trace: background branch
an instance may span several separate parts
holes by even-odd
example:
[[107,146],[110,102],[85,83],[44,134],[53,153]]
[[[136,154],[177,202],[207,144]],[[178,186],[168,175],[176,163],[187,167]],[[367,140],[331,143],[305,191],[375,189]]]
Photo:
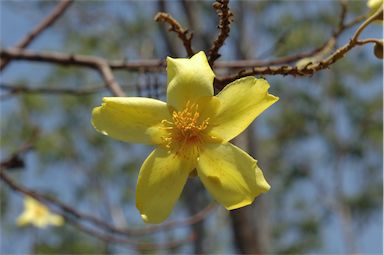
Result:
[[193,37],[193,33],[191,33],[188,29],[184,29],[179,23],[178,21],[173,18],[170,14],[163,12],[158,12],[155,17],[155,21],[159,22],[161,21],[169,24],[170,25],[169,30],[176,33],[183,43],[185,49],[187,53],[188,57],[194,56],[194,52],[192,48],[191,43]]
[[[313,13],[311,7],[305,6],[302,10],[311,10],[308,16],[298,13],[294,6],[287,3],[253,2],[239,2],[231,6],[239,16],[235,27],[229,31],[232,19],[228,0],[215,1],[214,7],[219,18],[219,28],[215,30],[217,16],[207,3],[184,1],[173,5],[163,0],[159,0],[150,6],[162,12],[156,16],[165,33],[161,34],[151,28],[153,13],[141,11],[148,5],[112,2],[113,9],[129,6],[131,15],[119,14],[117,18],[104,19],[116,14],[101,4],[79,4],[61,26],[60,42],[36,45],[41,51],[29,51],[21,47],[0,49],[1,64],[10,61],[20,61],[46,63],[48,72],[33,73],[35,65],[20,65],[19,69],[9,71],[0,87],[0,99],[7,99],[17,95],[24,95],[6,104],[3,125],[8,131],[3,137],[6,150],[12,151],[15,141],[24,136],[37,121],[45,134],[39,137],[38,146],[33,156],[39,162],[27,166],[33,170],[38,163],[42,171],[29,173],[14,171],[24,167],[23,153],[33,148],[33,142],[28,142],[0,162],[0,178],[4,184],[6,199],[12,198],[11,192],[33,197],[64,217],[69,224],[80,230],[67,232],[67,228],[60,229],[60,245],[52,248],[73,247],[83,232],[96,238],[98,242],[80,241],[97,247],[101,243],[106,254],[119,251],[118,243],[137,250],[170,249],[188,243],[188,249],[196,253],[213,252],[224,247],[250,253],[300,253],[318,251],[311,238],[322,241],[318,233],[323,230],[321,218],[325,207],[316,204],[316,215],[309,215],[314,207],[300,209],[310,224],[306,225],[306,219],[284,219],[286,210],[295,215],[296,201],[284,199],[291,195],[301,203],[308,204],[292,187],[306,182],[304,174],[313,168],[325,166],[310,159],[304,169],[295,162],[311,155],[310,149],[297,155],[292,153],[313,137],[333,145],[333,139],[325,140],[321,132],[343,117],[349,121],[343,125],[351,129],[351,137],[344,133],[339,137],[348,137],[348,143],[357,143],[354,153],[346,150],[343,161],[354,162],[358,160],[364,170],[364,181],[370,189],[375,189],[376,172],[368,169],[377,167],[377,141],[382,139],[376,132],[376,125],[380,127],[382,105],[375,95],[379,76],[378,65],[369,59],[364,66],[354,64],[368,56],[368,51],[362,50],[357,54],[344,58],[355,46],[368,44],[383,45],[382,38],[358,38],[367,25],[367,21],[357,29],[355,35],[341,47],[335,47],[346,30],[365,20],[377,20],[378,14],[371,19],[367,14],[347,19],[359,11],[356,4],[340,0],[340,10],[336,9],[330,13],[328,5],[319,4],[319,10]],[[134,146],[130,147],[105,139],[90,128],[89,117],[91,108],[99,103],[101,94],[86,96],[107,89],[115,96],[140,96],[164,99],[166,94],[165,56],[177,57],[185,50],[188,56],[193,56],[192,37],[194,31],[194,48],[210,49],[208,56],[217,77],[215,81],[216,92],[235,79],[249,75],[287,75],[304,77],[330,67],[341,58],[345,63],[310,80],[322,85],[313,92],[306,79],[274,78],[271,93],[280,95],[284,108],[276,104],[263,121],[256,121],[251,131],[255,131],[263,149],[257,150],[257,145],[250,143],[246,151],[258,160],[273,188],[269,194],[258,199],[254,205],[227,213],[221,213],[208,221],[204,221],[219,206],[211,204],[204,208],[210,198],[200,187],[191,189],[189,194],[184,188],[182,199],[185,203],[175,209],[176,213],[182,211],[187,217],[141,228],[136,219],[128,217],[133,211],[134,186],[133,177],[144,154]],[[357,211],[374,211],[379,204],[374,196],[367,195],[365,188],[355,186],[356,192],[362,195],[364,202],[371,199],[371,209],[359,209],[343,196],[334,196],[336,192],[328,189],[326,194],[319,192],[321,197],[327,196],[344,203],[348,211],[340,207],[340,215],[352,231],[360,219],[353,214]],[[54,170],[73,167],[77,172],[65,173],[77,175],[75,181],[59,182],[61,186],[53,187],[42,183]],[[370,88],[372,96],[357,98],[361,90],[358,84],[344,83],[359,79]],[[20,201],[10,201],[9,207],[13,209],[5,213],[5,226],[14,225],[12,214]],[[268,46],[262,54],[269,57],[254,56],[251,51],[267,41]],[[83,100],[64,96],[59,98],[28,96],[31,94],[84,96]],[[323,101],[327,93],[336,95],[338,108]],[[45,245],[40,238],[33,241],[36,252],[44,253]],[[225,53],[235,61],[219,61],[220,53],[226,41]],[[59,199],[66,194],[61,191],[71,185],[70,198],[65,204]],[[329,28],[330,21],[335,25],[327,39],[318,29]],[[32,5],[44,15],[45,8],[54,5],[41,3]],[[298,238],[286,244],[283,239],[295,230]],[[62,47],[64,53],[44,51],[51,45]],[[96,70],[103,81],[99,83],[92,72],[83,72],[83,68]],[[126,158],[120,147],[134,151],[132,158]],[[166,12],[179,10],[180,23]],[[34,31],[23,38],[35,39],[45,28],[38,32]],[[282,30],[279,25],[291,20],[294,25]],[[302,25],[307,34],[295,27],[297,22],[309,22]],[[34,84],[48,84],[37,87],[25,85],[23,78]],[[20,231],[14,228],[4,231],[12,240],[12,233]],[[166,31],[168,26],[179,36],[179,40]],[[317,48],[302,53],[299,47],[311,48],[310,44]],[[272,22],[268,20],[269,14],[281,14],[281,10],[285,15],[275,16]],[[122,59],[129,56],[161,59]],[[293,7],[294,11],[278,9],[281,5]],[[256,143],[253,135],[247,132],[248,140]],[[333,152],[323,152],[319,157],[326,158]],[[215,33],[217,37],[211,45],[209,37]],[[47,189],[58,195],[53,197],[43,191]],[[336,113],[335,120],[329,118],[329,111]],[[236,246],[226,237],[227,233],[236,242]],[[127,86],[116,81],[130,80]],[[13,26],[4,29],[11,35]],[[65,69],[55,65],[78,67]],[[28,185],[20,181],[30,177]],[[91,87],[83,86],[89,83],[100,85]],[[351,172],[360,173],[357,165]],[[309,58],[301,67],[298,62]],[[49,230],[41,235],[52,235]],[[27,186],[40,186],[39,190]],[[112,213],[105,213],[104,206]],[[377,29],[372,25],[372,31],[376,33]],[[15,6],[9,5],[11,13]],[[365,142],[360,143],[359,134]],[[279,219],[279,224],[275,225],[275,219]],[[181,26],[185,22],[187,29]]]
[[[15,46],[15,48],[22,49],[26,48],[28,45],[54,23],[65,11],[70,5],[73,1],[71,0],[63,0],[58,3],[58,4],[50,14],[44,19],[28,34]],[[10,59],[0,59],[0,71],[1,71],[7,66],[10,61]]]
[[229,4],[229,0],[217,0],[213,5],[213,7],[216,11],[219,18],[219,23],[218,27],[219,33],[217,37],[214,41],[209,51],[208,56],[208,61],[211,66],[212,66],[216,59],[220,58],[219,50],[223,45],[226,39],[229,35],[230,29],[230,24],[233,20],[233,14],[230,10],[228,4]]
[[357,46],[360,46],[369,43],[377,43],[377,40],[369,40],[359,41],[358,38],[362,31],[371,23],[383,14],[383,8],[381,8],[373,15],[360,25],[348,43],[341,47],[337,49],[328,57],[316,63],[309,63],[303,67],[285,65],[279,66],[254,67],[250,70],[242,70],[236,74],[217,78],[215,81],[215,85],[218,89],[222,89],[225,85],[239,78],[247,76],[258,75],[288,75],[299,76],[312,75],[318,71],[328,68],[333,64],[342,58],[352,49]]
[[[32,148],[38,134],[36,130],[32,135],[30,139],[26,142],[18,149],[7,158],[2,160],[0,163],[0,179],[12,189],[27,196],[29,196],[47,205],[60,209],[58,213],[67,219],[71,219],[70,223],[76,222],[77,226],[79,221],[91,223],[94,226],[96,226],[103,231],[106,231],[112,234],[117,234],[125,236],[125,237],[137,235],[152,234],[159,231],[170,230],[176,228],[188,226],[195,224],[205,219],[217,206],[216,204],[209,204],[207,207],[188,218],[181,220],[170,221],[161,225],[155,225],[143,228],[136,228],[138,229],[129,228],[123,229],[117,228],[93,216],[82,213],[70,206],[52,197],[45,195],[23,186],[12,180],[5,172],[8,169],[19,167],[24,167],[24,163],[20,155]],[[121,242],[117,239],[113,239],[114,242]]]

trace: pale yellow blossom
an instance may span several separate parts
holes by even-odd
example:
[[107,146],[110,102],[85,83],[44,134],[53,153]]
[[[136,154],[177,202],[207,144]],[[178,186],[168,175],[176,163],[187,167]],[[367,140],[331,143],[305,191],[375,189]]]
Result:
[[40,228],[43,228],[49,225],[53,225],[58,226],[63,225],[64,221],[62,216],[55,214],[51,213],[48,208],[36,200],[28,196],[24,198],[24,210],[22,214],[18,217],[17,221],[17,225],[22,226],[29,224],[33,225]]
[[227,85],[218,95],[214,96],[213,84],[214,74],[203,51],[189,59],[179,59],[167,58],[168,85],[167,90],[167,103],[154,99],[135,97],[105,97],[101,106],[94,109],[92,115],[93,126],[102,133],[116,139],[128,142],[148,144],[157,146],[142,165],[137,183],[136,204],[144,221],[150,223],[160,223],[168,217],[180,195],[189,176],[196,173],[212,196],[226,208],[231,210],[251,204],[256,196],[269,190],[270,186],[265,179],[261,170],[253,158],[236,146],[228,142],[238,135],[259,115],[279,99],[268,93],[269,85],[266,80],[249,77],[242,78]]

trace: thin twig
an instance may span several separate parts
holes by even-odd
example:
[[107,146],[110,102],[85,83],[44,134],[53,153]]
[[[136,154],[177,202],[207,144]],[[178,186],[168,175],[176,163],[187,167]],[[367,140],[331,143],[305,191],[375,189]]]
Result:
[[110,67],[106,61],[101,61],[96,65],[99,71],[107,86],[114,95],[120,97],[125,96],[125,94],[120,86],[117,82],[114,76]]
[[317,72],[321,70],[329,68],[333,64],[339,60],[354,47],[364,45],[368,43],[372,43],[377,40],[371,39],[362,41],[351,41],[339,48],[330,56],[324,60],[320,61],[316,63],[310,63],[304,67],[300,68],[296,66],[285,65],[279,66],[255,67],[249,70],[244,69],[237,73],[237,74],[215,78],[214,86],[219,90],[223,89],[227,84],[237,79],[248,76],[261,75],[282,75],[303,76],[312,75]]
[[98,71],[103,79],[107,88],[111,91],[112,94],[116,96],[124,96],[125,94],[115,79],[111,70],[110,64],[106,60],[102,58],[92,56],[72,55],[64,54],[56,52],[50,53],[40,54],[32,53],[19,49],[12,49],[8,50],[0,50],[0,58],[10,58],[14,60],[22,59],[26,59],[43,62],[49,62],[58,64],[63,65],[74,65],[86,67],[94,69]]
[[[0,57],[9,57],[15,60],[25,60],[43,62],[65,65],[83,66],[88,67],[93,67],[95,62],[99,62],[100,58],[96,57],[76,54],[68,54],[56,52],[42,52],[20,51],[12,48],[10,49],[0,49]],[[270,60],[245,60],[223,61],[216,61],[214,64],[214,68],[232,68],[263,67],[277,65],[288,64],[304,58],[311,57],[324,49],[329,43],[329,41],[334,39],[332,36],[330,39],[323,43],[323,45],[317,48],[307,52],[299,53]],[[157,59],[147,60],[108,60],[102,59],[102,60],[107,62],[111,69],[122,70],[142,71],[144,70],[147,72],[152,71],[157,72],[159,69],[167,67],[165,61]],[[366,18],[366,15],[362,15],[344,25],[343,29],[339,29],[335,31],[336,37],[348,28],[352,27]]]
[[216,11],[219,18],[219,26],[218,24],[219,33],[217,37],[214,41],[209,51],[208,57],[208,61],[211,66],[212,66],[216,59],[220,58],[219,50],[224,44],[224,43],[226,39],[229,35],[230,29],[230,24],[233,20],[233,14],[230,10],[228,6],[229,0],[216,0],[216,1],[213,5],[213,7]]
[[[25,50],[9,49],[0,49],[0,57],[9,58],[16,60],[25,60],[37,62],[60,64],[58,65],[79,66],[93,68],[95,64],[100,59],[97,57],[74,54],[68,54],[56,52],[34,52]],[[216,61],[213,68],[235,68],[258,67],[282,64],[290,63],[298,60],[302,58],[314,55],[320,49],[316,49],[312,51],[283,57],[272,60],[245,60],[223,61]],[[147,72],[151,71],[156,72],[160,69],[166,66],[165,61],[156,59],[150,60],[133,60],[129,61],[125,60],[113,60],[109,61],[104,59],[102,60],[107,62],[111,69],[116,70],[124,70],[141,71],[145,70]]]
[[347,14],[348,7],[347,5],[347,1],[345,0],[339,0],[340,6],[340,17],[337,29],[339,31],[343,30],[344,25]]
[[192,241],[194,239],[194,235],[190,234],[187,238],[171,241],[164,243],[157,244],[157,243],[142,242],[138,242],[130,239],[126,239],[97,231],[91,228],[81,224],[69,217],[64,217],[66,221],[79,230],[87,234],[105,242],[110,243],[122,244],[130,246],[135,249],[140,250],[152,250],[167,249],[171,249],[179,247],[182,245]]
[[[26,48],[28,45],[54,23],[61,16],[70,5],[73,1],[71,0],[61,0],[49,15],[45,18],[28,34],[15,46],[15,48],[22,49]],[[0,59],[0,71],[1,71],[7,66],[10,61],[10,59]]]
[[371,38],[363,40],[358,40],[361,33],[368,25],[381,16],[383,12],[383,7],[375,13],[375,14],[368,18],[365,22],[360,25],[350,40],[344,46],[340,47],[333,52],[330,56],[316,63],[310,63],[304,67],[300,68],[296,66],[285,65],[279,66],[272,66],[254,67],[249,70],[242,70],[236,74],[222,77],[215,78],[215,87],[220,90],[224,87],[230,82],[242,77],[256,75],[288,75],[299,76],[312,75],[318,71],[328,68],[343,57],[353,48],[357,46],[361,46],[370,43],[384,43],[380,40]]
[[[67,214],[76,219],[90,223],[98,227],[104,231],[109,232],[113,234],[118,234],[126,236],[142,235],[147,234],[151,234],[155,232],[172,229],[180,227],[188,226],[197,223],[205,218],[216,206],[212,204],[208,206],[201,211],[194,215],[188,218],[181,220],[171,221],[162,225],[154,226],[143,228],[136,228],[138,229],[130,228],[120,229],[113,226],[102,220],[91,215],[85,214],[78,211],[66,204],[52,197],[48,196],[27,188],[19,184],[14,181],[4,173],[5,166],[1,166],[0,173],[0,179],[6,183],[10,188],[16,191],[31,197],[45,204],[49,204],[58,208],[62,212],[61,215]],[[2,161],[6,162],[7,160]]]
[[26,60],[39,62],[52,63],[69,66],[79,66],[91,68],[95,68],[99,62],[106,62],[109,67],[114,70],[141,70],[145,67],[146,71],[152,70],[156,71],[160,68],[165,68],[165,61],[154,59],[156,60],[149,60],[129,61],[125,59],[123,60],[113,60],[109,61],[105,59],[98,57],[85,55],[75,54],[68,54],[57,52],[41,52],[37,53],[32,51],[15,49],[15,48],[8,49],[0,49],[0,58],[11,58],[15,60]]
[[182,27],[177,20],[173,18],[170,14],[163,12],[158,12],[155,17],[155,21],[159,22],[161,21],[166,23],[170,25],[169,30],[175,32],[181,40],[187,53],[188,57],[194,56],[194,52],[191,45],[193,34],[189,30]]
[[[300,53],[293,55],[283,57],[273,60],[262,61],[258,60],[222,61],[215,62],[214,68],[233,68],[242,69],[239,73],[227,76],[219,77],[215,80],[215,87],[221,89],[230,82],[238,78],[250,75],[289,75],[300,76],[311,75],[318,71],[328,67],[333,64],[332,60],[337,60],[355,46],[370,42],[370,40],[351,42],[335,51],[328,60],[319,62],[315,65],[311,65],[301,69],[294,66],[284,65],[298,60],[303,58],[313,56],[325,48],[334,37],[332,37],[320,47],[307,53]],[[104,65],[108,65],[111,69],[136,70],[157,71],[161,68],[165,68],[165,62],[162,60],[140,60],[136,61],[118,60],[109,61],[99,57],[80,55],[73,55],[55,52],[39,52],[39,53],[16,49],[0,49],[0,58],[11,58],[15,60],[25,60],[49,63],[53,63],[61,65],[72,65],[93,68],[97,68],[100,62]],[[343,30],[338,30],[336,36],[340,35],[342,31],[360,22],[366,16],[360,16],[350,22],[345,24]],[[372,21],[370,17],[370,21],[365,23],[364,27]],[[246,70],[243,68],[251,68],[251,70]]]
[[[145,250],[162,249],[167,249],[176,247],[181,245],[187,242],[191,241],[191,236],[186,239],[173,241],[161,244],[149,243],[143,243],[128,239],[127,240],[128,235],[125,235],[125,238],[117,237],[107,233],[103,233],[94,229],[79,223],[82,218],[80,217],[72,217],[77,215],[72,214],[76,210],[72,209],[65,208],[64,212],[54,212],[64,217],[66,221],[80,230],[101,240],[115,243],[124,244],[131,246],[137,249]],[[0,172],[0,179],[6,183],[12,189],[25,195],[33,198],[45,204],[48,201],[52,202],[54,200],[36,192],[26,188],[18,184],[11,179],[5,172],[5,168],[1,165]],[[64,209],[62,205],[57,204],[55,205]],[[71,212],[69,216],[64,213]]]
[[216,209],[219,207],[216,203],[211,203],[202,210],[191,216],[187,218],[179,220],[169,221],[161,225],[156,225],[150,226],[145,228],[137,229],[136,234],[149,234],[154,232],[168,230],[176,228],[188,226],[193,225],[203,220],[211,213]]
[[0,163],[0,171],[3,170],[16,168],[20,168],[24,167],[24,162],[21,157],[21,155],[27,152],[32,149],[36,141],[39,134],[39,130],[38,128],[34,128],[31,133],[31,135],[29,139],[25,142],[15,151],[5,159],[3,159]]

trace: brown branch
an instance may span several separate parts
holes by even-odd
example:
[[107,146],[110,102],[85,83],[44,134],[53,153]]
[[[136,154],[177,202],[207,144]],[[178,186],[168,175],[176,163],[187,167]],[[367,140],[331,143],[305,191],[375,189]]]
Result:
[[[64,217],[66,221],[81,231],[104,241],[109,242],[128,245],[140,250],[169,249],[178,247],[194,239],[194,235],[192,234],[185,239],[177,240],[159,244],[153,243],[143,243],[126,238],[133,235],[151,234],[158,231],[173,229],[177,227],[188,226],[196,223],[204,219],[217,206],[213,204],[208,206],[203,210],[193,216],[183,220],[169,222],[163,225],[149,227],[141,229],[122,230],[117,229],[106,223],[92,216],[86,215],[78,212],[72,208],[52,198],[39,193],[15,183],[12,179],[7,176],[4,171],[5,167],[2,166],[0,170],[0,179],[6,183],[10,188],[18,192],[31,197],[45,204],[49,203],[61,209],[61,212],[54,212]],[[101,227],[101,231],[87,226],[78,222],[82,220],[87,220],[96,226]],[[114,234],[122,234],[125,238],[115,236]],[[110,233],[103,233],[106,231]]]
[[345,0],[339,0],[341,10],[340,8],[340,15],[339,15],[340,17],[338,25],[338,29],[339,31],[343,30],[344,25],[347,14],[348,7],[347,5],[347,1]]
[[96,64],[96,66],[100,73],[106,84],[106,85],[112,93],[113,94],[120,97],[125,96],[125,94],[118,83],[117,82],[114,76],[110,67],[106,61],[101,61]]
[[91,68],[95,68],[99,62],[105,62],[111,69],[116,70],[141,70],[145,69],[147,71],[152,70],[156,71],[160,68],[165,68],[165,61],[161,60],[143,60],[135,61],[119,60],[115,60],[109,61],[105,59],[99,57],[83,55],[73,54],[68,54],[57,52],[38,52],[40,53],[24,50],[14,49],[0,49],[0,58],[11,58],[15,60],[26,60],[38,62],[52,63],[67,66],[79,66]]
[[[319,49],[313,50],[315,51],[279,58],[274,60],[264,61],[251,60],[229,61],[219,61],[215,63],[214,68],[229,68],[242,69],[239,73],[227,76],[217,77],[215,81],[215,86],[217,89],[221,89],[227,84],[235,79],[251,75],[291,75],[298,76],[311,75],[317,71],[326,68],[325,64],[318,63],[320,68],[315,69],[306,67],[304,69],[300,69],[294,66],[287,65],[275,66],[281,63],[290,63],[305,57],[312,56]],[[86,67],[95,69],[96,63],[101,59],[97,57],[80,55],[72,55],[55,52],[40,52],[38,53],[29,51],[13,49],[0,49],[0,57],[11,58],[14,60],[24,60],[47,63],[51,63],[69,66],[69,65]],[[124,60],[109,61],[102,59],[111,69],[140,70],[144,70],[149,71],[153,70],[158,71],[159,67],[164,69],[165,65],[164,61],[158,60],[146,60],[132,61],[128,62]],[[351,46],[353,47],[360,45],[357,41]],[[344,54],[351,49],[350,47],[347,51],[343,50]],[[246,70],[243,68],[251,68],[250,70]]]
[[216,203],[211,203],[202,210],[191,216],[187,218],[179,220],[170,221],[165,223],[161,225],[153,225],[145,228],[137,229],[136,230],[136,234],[148,234],[159,231],[168,230],[176,228],[188,226],[193,225],[203,220],[211,213],[216,209],[219,207]]
[[[0,49],[0,57],[9,58],[16,60],[25,60],[46,63],[51,63],[68,66],[79,66],[91,68],[94,68],[94,63],[100,60],[100,58],[92,56],[68,54],[56,52],[34,52],[25,50],[9,49]],[[256,67],[290,63],[302,58],[310,56],[319,51],[319,49],[314,50],[309,52],[296,54],[295,55],[287,56],[272,60],[246,60],[224,61],[216,61],[213,68],[235,68]],[[154,71],[156,72],[160,69],[166,67],[165,61],[156,59],[150,60],[138,60],[134,61],[118,60],[112,60],[110,61],[103,59],[111,69],[116,70],[149,71]]]
[[138,250],[152,250],[167,249],[171,249],[179,247],[182,245],[192,241],[194,238],[194,234],[190,234],[187,238],[178,240],[171,241],[164,243],[157,244],[157,243],[142,242],[138,242],[133,240],[127,239],[122,238],[111,235],[110,234],[102,233],[84,225],[80,224],[76,221],[69,217],[64,216],[65,220],[72,225],[81,231],[100,240],[110,243],[123,244],[128,245]]
[[[271,60],[249,60],[227,61],[219,61],[214,63],[214,68],[227,68],[242,69],[239,73],[228,76],[218,77],[215,81],[215,88],[222,89],[228,83],[238,78],[250,75],[293,75],[297,76],[310,75],[317,71],[328,67],[327,65],[332,64],[331,60],[324,63],[317,63],[318,67],[313,65],[307,66],[303,69],[287,65],[300,59],[313,56],[324,50],[329,45],[330,41],[340,36],[342,32],[356,24],[367,16],[360,16],[355,19],[345,24],[337,29],[332,37],[324,43],[321,47],[305,53],[300,53]],[[98,68],[100,62],[112,69],[143,71],[158,71],[166,66],[164,60],[138,60],[134,61],[120,60],[107,60],[99,57],[80,55],[72,55],[55,52],[43,52],[37,53],[24,50],[12,49],[0,49],[0,58],[11,58],[15,60],[24,60],[58,64],[61,65],[70,65],[87,67],[92,68]],[[354,42],[351,48],[348,47],[347,51],[339,49],[345,54],[350,49],[360,44],[360,42]],[[341,56],[339,51],[334,57]],[[246,70],[243,68],[251,68],[251,70]],[[111,71],[108,69],[107,74]]]
[[307,52],[299,53],[287,56],[285,56],[270,60],[248,60],[226,61],[221,61],[215,62],[214,67],[217,68],[240,68],[238,69],[249,67],[265,67],[275,65],[280,65],[292,63],[299,60],[303,58],[311,57],[317,54],[325,49],[330,43],[330,41],[335,40],[346,30],[351,27],[357,24],[363,20],[367,18],[367,15],[362,15],[357,17],[353,20],[347,23],[343,24],[343,26],[338,28],[333,34],[331,38],[326,41],[319,47],[314,49]]
[[[168,25],[165,23],[158,23],[160,30],[161,39],[164,41],[166,51],[162,53],[168,56],[179,56],[180,49],[179,44],[180,42],[174,39],[174,35],[170,33],[169,32]],[[158,0],[157,2],[157,6],[158,12],[167,12],[167,5],[168,1],[164,0]]]
[[24,167],[24,162],[21,158],[22,154],[27,152],[32,149],[35,142],[37,138],[39,133],[39,129],[35,127],[32,131],[30,138],[25,142],[15,151],[7,158],[2,160],[0,163],[0,171],[3,170],[7,169],[20,168]]
[[58,64],[63,65],[73,65],[82,66],[94,69],[98,71],[103,79],[107,87],[113,95],[118,96],[124,96],[125,94],[115,79],[111,70],[111,66],[105,59],[97,57],[90,56],[74,55],[69,55],[55,52],[53,53],[46,53],[40,54],[32,53],[18,49],[13,49],[9,50],[0,50],[0,58],[10,58],[15,60],[22,59],[26,59],[34,61],[45,62],[49,62]]
[[367,15],[362,15],[357,17],[349,22],[344,23],[345,17],[342,17],[346,14],[341,14],[341,16],[338,28],[334,31],[332,36],[319,47],[309,51],[281,57],[275,59],[269,60],[247,60],[227,61],[223,61],[215,62],[214,67],[217,68],[238,68],[238,69],[250,67],[264,67],[276,65],[290,64],[301,59],[311,57],[321,52],[330,45],[330,41],[335,41],[343,32],[367,18]]
[[221,55],[218,53],[220,48],[222,47],[226,39],[229,35],[230,29],[230,24],[233,20],[233,14],[230,10],[228,6],[229,0],[216,0],[216,1],[213,5],[213,7],[216,11],[219,18],[219,24],[218,26],[219,32],[218,36],[214,41],[209,51],[208,57],[208,61],[211,66],[212,66],[216,59],[218,59]]
[[254,67],[249,70],[242,70],[236,74],[222,77],[216,77],[214,84],[215,87],[220,90],[224,88],[227,84],[237,79],[248,76],[261,75],[282,75],[303,76],[312,75],[317,72],[321,70],[329,68],[333,64],[339,60],[353,48],[357,46],[360,46],[367,43],[373,43],[373,40],[359,41],[351,41],[346,44],[338,49],[330,56],[324,60],[320,61],[316,63],[310,63],[302,68],[295,66],[286,65],[278,66]]
[[[75,213],[74,214],[75,210],[67,206],[64,207],[62,203],[57,201],[52,198],[46,196],[17,184],[9,177],[5,174],[3,164],[1,164],[0,173],[0,179],[6,183],[10,188],[18,192],[35,199],[42,203],[50,202],[61,208],[63,212],[54,212],[64,217],[66,221],[83,232],[95,237],[101,240],[115,243],[124,244],[131,246],[137,249],[143,250],[164,249],[168,249],[177,247],[183,244],[192,240],[193,235],[186,239],[173,241],[161,244],[151,243],[146,243],[138,242],[133,240],[127,239],[127,235],[125,236],[126,238],[117,237],[110,234],[101,232],[89,227],[87,227],[83,224],[79,224],[79,220],[83,219],[80,213]],[[66,215],[68,212],[70,216]]]
[[249,70],[242,70],[236,74],[222,77],[217,77],[215,80],[215,87],[220,90],[226,86],[229,83],[239,78],[247,76],[260,75],[288,75],[299,76],[312,75],[318,71],[328,68],[347,54],[352,48],[370,43],[382,43],[382,41],[374,39],[358,40],[360,35],[365,28],[376,19],[381,16],[383,12],[383,8],[382,8],[360,25],[348,43],[341,47],[337,49],[328,57],[318,62],[314,63],[310,63],[303,67],[291,66],[287,65],[277,66],[272,66],[254,67]]
[[[125,236],[125,237],[137,235],[151,234],[160,231],[170,230],[176,228],[183,227],[195,224],[203,220],[212,212],[217,208],[217,204],[211,204],[199,212],[185,219],[170,221],[164,224],[151,226],[145,228],[129,229],[119,229],[93,216],[82,213],[54,198],[35,191],[13,181],[4,171],[15,167],[21,167],[25,165],[21,158],[20,159],[21,154],[31,149],[37,138],[38,134],[38,129],[35,129],[32,133],[31,137],[7,158],[2,160],[0,163],[0,179],[12,189],[17,192],[33,198],[51,207],[53,206],[61,211],[57,213],[77,224],[78,221],[88,222],[97,227],[104,232],[108,232],[112,234],[119,234]],[[159,245],[155,244],[134,244],[139,247],[146,247],[169,248],[177,246],[185,241],[181,240]],[[116,238],[114,242],[122,242],[117,240]],[[125,243],[129,243],[128,241],[124,241]],[[14,165],[16,161],[17,166]]]
[[175,32],[181,40],[187,53],[188,57],[194,56],[194,52],[191,45],[193,34],[189,30],[182,27],[177,20],[173,18],[170,14],[163,12],[158,12],[154,18],[155,21],[159,22],[161,21],[166,23],[170,25],[169,30]]
[[180,227],[183,227],[198,223],[206,217],[210,213],[211,213],[216,206],[212,204],[208,206],[201,211],[194,215],[186,219],[180,220],[171,221],[162,225],[134,229],[134,228],[119,229],[91,215],[85,214],[80,212],[76,210],[70,206],[54,198],[40,193],[16,183],[9,177],[4,173],[4,170],[7,169],[4,162],[8,162],[9,159],[3,161],[0,165],[0,179],[6,183],[13,190],[31,197],[45,204],[48,204],[57,208],[64,213],[58,213],[64,216],[67,214],[74,218],[78,220],[85,221],[94,225],[105,231],[109,232],[113,234],[118,234],[126,236],[142,235],[147,234],[151,234],[159,231],[168,230]]
[[[52,63],[63,65],[73,65],[78,66],[93,67],[95,62],[99,61],[100,59],[107,62],[111,69],[117,70],[150,71],[157,71],[162,68],[166,67],[165,61],[156,59],[150,60],[129,60],[131,61],[123,60],[107,60],[92,56],[79,55],[59,53],[57,52],[42,52],[38,53],[29,51],[19,51],[16,49],[0,49],[0,57],[9,57],[18,60],[25,60]],[[224,61],[219,61],[215,62],[214,67],[215,69],[220,68],[238,68],[238,69],[250,67],[264,67],[274,65],[288,64],[304,58],[313,56],[324,49],[329,43],[332,38],[323,43],[323,45],[310,51],[287,56],[282,57],[270,60],[246,60]],[[367,17],[366,15],[362,15],[346,24],[341,28],[334,32],[334,37],[338,37],[342,32],[360,22]]]
[[27,142],[22,146],[15,152],[11,154],[8,158],[0,162],[0,171],[4,169],[22,168],[23,167],[25,166],[24,162],[21,158],[21,154],[24,153],[33,148],[33,144],[31,142]]
[[[58,3],[58,4],[50,14],[45,18],[26,36],[15,46],[15,48],[22,49],[26,48],[28,45],[54,23],[65,11],[70,5],[73,1],[71,0],[63,0]],[[7,66],[10,61],[10,59],[1,59],[0,62],[0,71],[1,71]]]

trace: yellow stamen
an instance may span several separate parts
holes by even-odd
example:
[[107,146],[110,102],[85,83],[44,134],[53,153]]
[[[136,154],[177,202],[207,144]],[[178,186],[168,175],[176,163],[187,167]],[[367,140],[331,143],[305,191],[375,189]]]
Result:
[[192,155],[197,156],[200,149],[200,145],[204,142],[205,136],[206,136],[204,131],[206,130],[209,124],[209,117],[204,120],[200,120],[200,115],[198,107],[198,104],[192,103],[188,101],[184,109],[180,111],[174,111],[172,114],[172,121],[166,120],[162,120],[163,128],[167,131],[168,135],[162,138],[165,146],[170,152],[174,152],[179,155],[183,156],[188,157]]

